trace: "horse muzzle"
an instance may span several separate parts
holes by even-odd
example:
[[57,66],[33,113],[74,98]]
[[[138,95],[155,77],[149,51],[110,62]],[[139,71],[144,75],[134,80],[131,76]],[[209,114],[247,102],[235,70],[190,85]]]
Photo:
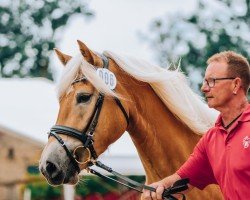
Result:
[[60,145],[59,146],[57,142],[53,142],[48,145],[47,145],[42,154],[39,164],[39,168],[40,172],[44,175],[49,184],[53,185],[70,184],[76,184],[78,181],[78,175],[80,171],[76,168],[68,157],[67,155]]

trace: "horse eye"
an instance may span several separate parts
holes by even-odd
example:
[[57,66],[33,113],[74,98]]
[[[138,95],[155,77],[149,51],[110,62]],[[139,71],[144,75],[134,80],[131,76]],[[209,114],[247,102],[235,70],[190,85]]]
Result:
[[77,95],[76,100],[78,104],[80,103],[84,103],[88,102],[91,98],[91,96],[93,95],[84,93],[80,93],[78,94]]

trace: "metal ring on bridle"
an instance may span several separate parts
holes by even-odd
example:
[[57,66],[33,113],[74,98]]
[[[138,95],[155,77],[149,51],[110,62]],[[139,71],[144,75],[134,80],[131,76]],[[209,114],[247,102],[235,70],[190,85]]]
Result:
[[[90,149],[83,146],[79,146],[75,148],[73,152],[73,156],[75,160],[78,164],[85,164],[91,161],[91,151],[89,150]],[[77,152],[76,151],[81,148],[82,148],[83,148],[85,152],[87,151],[88,152],[88,156],[86,160],[82,162],[77,159],[77,153],[76,155]]]

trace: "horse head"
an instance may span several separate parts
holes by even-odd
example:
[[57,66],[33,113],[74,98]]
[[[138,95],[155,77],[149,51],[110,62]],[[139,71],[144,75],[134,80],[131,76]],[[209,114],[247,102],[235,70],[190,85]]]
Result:
[[118,95],[121,91],[125,92],[122,85],[118,83],[115,89],[116,93],[106,85],[97,73],[98,69],[108,68],[112,71],[116,71],[115,62],[111,61],[104,57],[93,52],[83,43],[78,41],[80,51],[79,55],[73,58],[55,49],[55,51],[59,59],[65,67],[65,72],[58,86],[58,95],[60,107],[56,123],[49,132],[49,137],[48,142],[44,149],[40,159],[39,168],[42,173],[50,184],[54,185],[67,184],[76,184],[78,181],[78,175],[80,171],[87,168],[102,153],[107,149],[109,145],[118,139],[126,129],[128,125],[128,117],[129,109],[126,101],[118,99]]

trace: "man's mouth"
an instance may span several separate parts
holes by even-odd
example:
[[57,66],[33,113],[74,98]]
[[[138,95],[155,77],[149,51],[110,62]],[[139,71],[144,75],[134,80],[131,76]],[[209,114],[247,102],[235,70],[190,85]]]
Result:
[[212,96],[208,96],[204,98],[206,98],[206,101],[208,101],[213,98]]

